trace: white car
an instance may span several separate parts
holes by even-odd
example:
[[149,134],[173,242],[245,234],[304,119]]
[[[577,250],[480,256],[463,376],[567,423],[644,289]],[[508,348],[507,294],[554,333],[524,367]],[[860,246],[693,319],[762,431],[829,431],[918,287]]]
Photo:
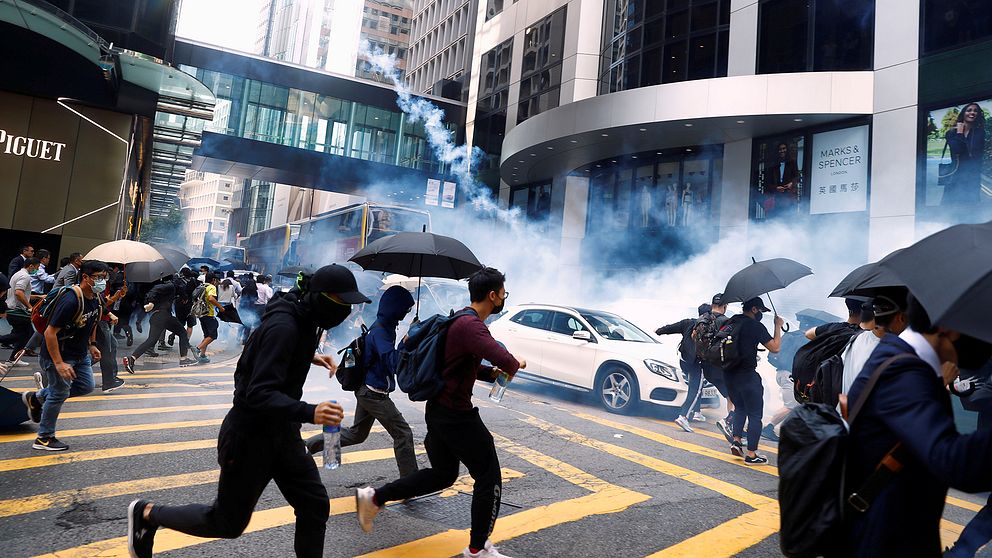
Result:
[[666,407],[680,407],[684,402],[689,388],[676,366],[660,360],[661,344],[654,338],[620,316],[601,311],[553,305],[526,304],[511,309],[490,325],[491,334],[511,352],[527,361],[527,368],[518,372],[518,376],[535,381],[594,393],[602,405],[610,412],[629,413],[642,401]]

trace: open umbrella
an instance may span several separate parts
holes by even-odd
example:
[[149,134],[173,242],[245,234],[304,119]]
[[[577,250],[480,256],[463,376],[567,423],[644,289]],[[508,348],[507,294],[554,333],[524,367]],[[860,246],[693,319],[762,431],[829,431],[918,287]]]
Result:
[[155,245],[155,248],[162,254],[163,258],[170,262],[176,270],[180,269],[190,258],[186,251],[172,245]]
[[[784,258],[776,258],[759,262],[752,259],[752,264],[734,274],[728,282],[723,294],[724,300],[730,302],[739,301],[744,302],[754,297],[769,293],[786,287],[797,280],[813,273],[809,267],[790,259]],[[772,299],[768,296],[773,311],[777,314]],[[788,331],[787,326],[784,330]]]
[[465,279],[484,267],[475,256],[462,242],[450,237],[424,232],[401,232],[372,242],[349,259],[367,270],[401,274],[410,277],[441,277],[453,279]]
[[[905,284],[890,270],[879,265],[882,262],[873,262],[859,267],[848,274],[834,289],[829,296],[836,297],[865,296],[872,297],[878,289],[889,287],[899,287]],[[892,257],[903,250],[898,250],[886,257]]]
[[879,262],[880,266],[894,273],[905,285],[926,310],[933,323],[988,342],[992,342],[992,320],[989,320],[988,309],[992,307],[992,221],[981,224],[955,225],[925,238],[898,253],[891,254]]
[[140,262],[152,262],[163,259],[163,255],[149,244],[128,240],[119,240],[101,244],[92,249],[84,256],[83,260],[97,260],[105,262],[112,262],[126,264]]
[[188,260],[186,263],[191,269],[196,269],[203,265],[205,265],[212,269],[216,269],[221,263],[211,258],[201,257],[196,257]]
[[223,311],[217,313],[217,318],[221,321],[231,323],[243,324],[243,323],[237,310],[233,304],[225,304]]
[[169,260],[164,258],[151,262],[137,262],[125,264],[125,276],[128,281],[140,283],[147,283],[156,281],[162,278],[176,273],[179,268]]

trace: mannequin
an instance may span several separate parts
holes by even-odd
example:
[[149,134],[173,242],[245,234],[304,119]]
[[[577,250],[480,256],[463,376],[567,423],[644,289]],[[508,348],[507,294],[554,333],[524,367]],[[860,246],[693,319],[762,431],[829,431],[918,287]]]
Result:
[[[667,188],[665,204],[668,220],[668,226],[673,227],[677,225],[678,208],[679,204],[678,186],[676,182],[669,182]],[[667,178],[671,179],[673,175],[669,174]]]
[[652,196],[646,184],[642,186],[640,203],[641,215],[641,224],[642,228],[647,228],[650,224],[650,216],[652,205]]
[[682,194],[683,221],[682,224],[687,227],[692,223],[692,210],[694,202],[694,195],[692,191],[692,184],[687,182],[685,189]]

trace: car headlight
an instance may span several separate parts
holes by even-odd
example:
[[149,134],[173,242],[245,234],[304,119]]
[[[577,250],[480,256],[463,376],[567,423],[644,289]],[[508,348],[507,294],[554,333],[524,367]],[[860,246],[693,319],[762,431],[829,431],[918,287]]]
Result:
[[644,361],[645,366],[653,373],[675,382],[679,382],[677,371],[675,368],[663,362],[655,360],[648,359]]

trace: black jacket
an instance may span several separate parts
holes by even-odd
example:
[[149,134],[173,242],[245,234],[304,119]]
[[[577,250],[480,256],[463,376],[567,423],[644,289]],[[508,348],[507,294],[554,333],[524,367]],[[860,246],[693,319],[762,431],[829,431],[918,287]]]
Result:
[[681,334],[682,338],[678,347],[682,360],[690,363],[696,361],[696,345],[692,338],[692,332],[697,322],[697,319],[688,318],[662,327],[655,331],[656,335],[675,334]]
[[144,299],[146,304],[151,303],[155,306],[151,312],[162,311],[171,315],[173,303],[176,297],[176,290],[173,282],[167,281],[154,286],[146,295]]
[[234,375],[235,384],[234,407],[243,412],[273,421],[288,423],[313,423],[315,406],[302,401],[303,387],[318,345],[320,331],[316,324],[307,316],[306,309],[292,292],[269,301],[258,327],[251,335],[238,362]]
[[[854,514],[846,528],[845,544],[847,548],[837,556],[874,558],[915,556],[913,557],[941,557],[940,522],[949,485],[970,492],[992,490],[992,430],[963,436],[956,431],[949,395],[942,380],[926,362],[915,357],[896,361],[883,373],[852,427],[847,464],[847,488],[851,491],[862,485],[884,456],[899,441],[908,450],[903,469],[883,490],[865,514]],[[888,358],[901,353],[915,353],[910,345],[895,335],[888,334],[880,342],[851,388],[849,398],[852,405],[861,394],[872,372]]]

